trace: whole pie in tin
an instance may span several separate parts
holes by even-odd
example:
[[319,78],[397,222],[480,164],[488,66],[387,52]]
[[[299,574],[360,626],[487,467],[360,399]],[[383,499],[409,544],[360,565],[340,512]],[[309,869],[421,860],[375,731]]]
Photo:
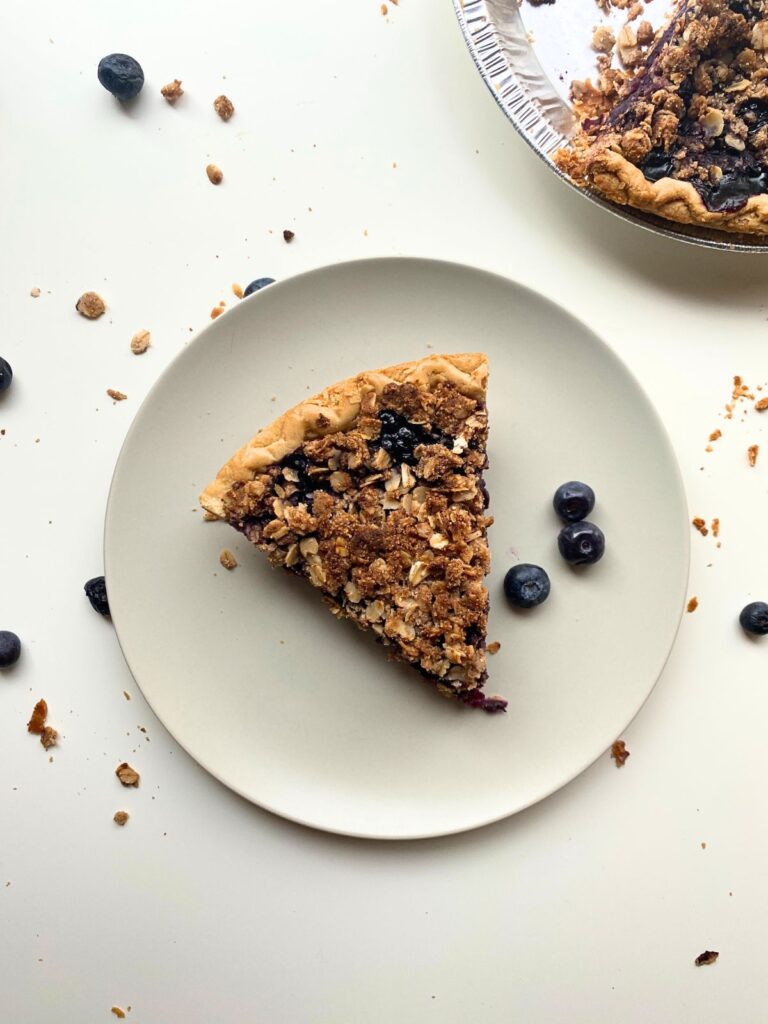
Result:
[[225,464],[200,498],[208,514],[237,528],[276,565],[302,577],[319,590],[332,613],[372,632],[394,657],[415,667],[444,695],[490,712],[504,710],[507,701],[485,695],[488,592],[483,581],[489,569],[487,494],[484,482],[488,417],[486,404],[487,360],[482,353],[438,355],[352,376],[293,407],[259,432]]

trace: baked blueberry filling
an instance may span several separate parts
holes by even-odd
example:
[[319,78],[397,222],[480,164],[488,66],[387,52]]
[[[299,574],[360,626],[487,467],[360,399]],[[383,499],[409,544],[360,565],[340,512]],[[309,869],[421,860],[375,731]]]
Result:
[[450,447],[451,442],[442,436],[433,435],[422,426],[412,423],[399,413],[385,409],[379,413],[381,428],[379,440],[380,446],[388,453],[394,464],[406,463],[414,466],[418,460],[415,452],[416,447],[423,445],[446,444]]

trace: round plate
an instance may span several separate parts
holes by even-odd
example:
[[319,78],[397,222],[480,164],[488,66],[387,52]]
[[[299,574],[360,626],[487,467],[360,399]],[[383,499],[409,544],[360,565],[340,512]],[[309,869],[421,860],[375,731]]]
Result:
[[[205,768],[241,795],[285,817],[323,829],[366,837],[413,838],[468,830],[514,813],[560,788],[605,751],[645,702],[667,658],[680,620],[688,574],[688,519],[679,470],[663,427],[643,391],[617,357],[586,327],[543,297],[494,274],[459,265],[418,259],[378,259],[326,267],[271,286],[219,318],[182,352],[156,383],[130,429],[115,470],[106,516],[105,563],[112,616],[127,662],[151,707],[180,744]],[[486,691],[508,697],[508,714],[490,716],[443,699],[411,669],[390,662],[372,638],[333,617],[307,582],[270,568],[265,557],[225,524],[205,522],[194,512],[200,490],[240,445],[289,405],[348,375],[430,353],[483,349],[489,358],[491,549],[489,641],[501,641]],[[593,517],[606,533],[607,551],[603,561],[581,572],[570,569],[557,554],[558,523],[550,503],[557,484],[576,477],[593,485],[598,497]],[[526,614],[511,610],[503,598],[502,576],[517,559],[545,565],[553,581],[549,602]],[[225,545],[235,553],[239,567],[228,573],[218,562]]]
[[[613,8],[607,16],[596,9],[595,0],[564,0],[555,6],[546,3],[536,6],[510,0],[454,0],[454,9],[476,67],[497,102],[522,137],[561,180],[613,214],[658,234],[711,248],[747,252],[768,252],[768,236],[746,235],[719,231],[700,225],[681,225],[629,207],[614,205],[593,191],[578,188],[554,163],[554,152],[566,144],[575,127],[568,98],[571,81],[596,77],[595,53],[590,44],[595,23],[611,24],[617,35],[626,19],[626,12]],[[656,28],[662,23],[672,4],[666,0],[647,12]]]

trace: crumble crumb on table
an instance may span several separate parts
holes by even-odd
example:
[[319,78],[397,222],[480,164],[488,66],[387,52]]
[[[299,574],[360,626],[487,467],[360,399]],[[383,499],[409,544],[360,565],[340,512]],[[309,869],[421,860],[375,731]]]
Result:
[[76,304],[76,310],[84,317],[90,319],[97,319],[105,313],[106,309],[106,304],[102,297],[93,291],[88,291],[81,295]]
[[697,966],[708,965],[715,963],[719,956],[719,952],[710,950],[706,950],[695,958],[694,964]]
[[160,91],[162,95],[169,104],[173,105],[184,93],[181,80],[175,79],[173,81],[163,86]]
[[617,768],[621,767],[625,764],[627,759],[630,755],[623,740],[617,740],[612,744],[611,751],[611,756],[614,760]]
[[699,604],[697,596],[692,596],[688,602],[686,608],[686,612],[690,613],[694,612],[697,608]]
[[123,401],[127,399],[127,395],[118,390],[110,388],[106,390],[107,395],[111,398],[116,402]]
[[145,353],[151,344],[151,335],[149,331],[142,329],[135,333],[131,340],[130,346],[133,353],[139,355]]
[[235,111],[235,107],[231,101],[227,96],[222,94],[214,100],[213,105],[216,112],[221,119],[226,122],[232,117]]
[[223,180],[223,173],[217,165],[212,163],[207,165],[206,169],[206,173],[210,182],[215,185],[219,185]]
[[41,289],[38,287],[33,287],[30,292],[30,296],[34,298],[35,298],[39,297],[41,293]]
[[122,785],[126,787],[138,787],[140,780],[140,774],[125,761],[116,768],[115,773]]
[[129,819],[129,813],[126,811],[120,810],[114,813],[113,820],[118,826],[124,826]]
[[221,565],[228,570],[233,570],[239,565],[233,553],[229,549],[225,548],[221,552],[219,559]]
[[747,456],[750,467],[755,467],[757,459],[759,450],[759,445],[753,443],[747,450]]
[[707,536],[709,532],[704,519],[700,517],[694,517],[691,522],[694,528],[703,536]]

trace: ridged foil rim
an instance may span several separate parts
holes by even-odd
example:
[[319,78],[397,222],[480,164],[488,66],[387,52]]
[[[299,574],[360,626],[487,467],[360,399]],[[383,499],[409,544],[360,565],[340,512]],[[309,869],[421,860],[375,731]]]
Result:
[[576,192],[616,216],[653,233],[695,245],[724,251],[760,253],[768,253],[768,236],[762,243],[757,236],[719,232],[702,226],[679,225],[628,207],[615,206],[591,190],[579,188],[554,164],[553,153],[567,141],[574,124],[571,112],[557,93],[538,61],[526,31],[516,0],[453,0],[456,15],[470,53],[487,87],[518,133],[557,176]]

